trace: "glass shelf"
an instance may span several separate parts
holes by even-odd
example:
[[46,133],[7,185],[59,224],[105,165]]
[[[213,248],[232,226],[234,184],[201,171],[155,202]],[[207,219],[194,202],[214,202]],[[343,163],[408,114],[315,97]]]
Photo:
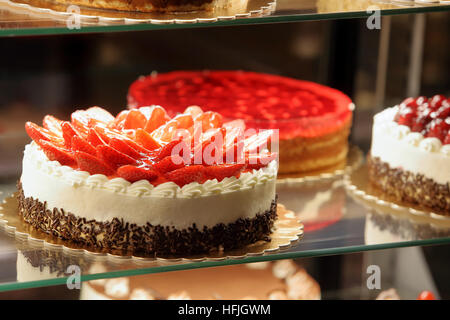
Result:
[[[133,14],[118,12],[81,9],[82,15],[88,11],[90,15],[95,15],[96,17],[85,18],[81,17],[80,29],[68,28],[68,21],[74,17],[66,12],[64,7],[51,7],[64,13],[56,15],[48,10],[44,11],[35,9],[36,6],[43,6],[35,2],[40,0],[4,0],[0,0],[0,36],[40,35],[103,32],[130,31],[221,26],[300,21],[366,17],[373,13],[366,10],[370,7],[375,6],[381,10],[381,15],[388,15],[421,13],[450,10],[450,4],[443,1],[441,3],[424,0],[333,0],[279,0],[274,3],[269,0],[248,0],[247,7],[224,15],[209,13],[204,14],[198,13],[180,14],[172,17],[150,14]],[[21,6],[17,6],[17,1],[29,3],[33,1],[33,8]]]
[[[305,234],[300,242],[287,250],[276,253],[239,259],[227,259],[219,261],[204,261],[200,262],[148,259],[144,260],[109,256],[96,256],[89,254],[68,252],[21,239],[0,228],[0,291],[13,290],[61,284],[65,284],[70,274],[65,274],[69,266],[75,265],[80,267],[82,281],[104,278],[109,278],[217,266],[282,259],[331,255],[390,248],[450,243],[450,221],[421,217],[388,211],[388,209],[372,209],[347,194],[342,180],[309,184],[280,184],[277,188],[280,203],[296,213],[305,226]],[[15,190],[14,183],[3,183],[1,189],[3,199]]]

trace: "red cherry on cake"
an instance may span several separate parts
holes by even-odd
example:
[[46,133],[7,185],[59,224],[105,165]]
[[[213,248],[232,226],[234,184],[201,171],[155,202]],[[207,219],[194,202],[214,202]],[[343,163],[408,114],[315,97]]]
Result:
[[401,125],[405,125],[409,127],[413,124],[413,120],[414,120],[416,116],[416,112],[410,107],[401,107],[398,113],[397,112],[396,121]]
[[443,142],[450,128],[450,123],[441,119],[434,119],[428,125],[426,130],[427,132],[425,136],[428,137],[433,137],[437,138]]
[[448,131],[443,143],[444,145],[446,144],[450,144],[450,131]]
[[430,106],[434,109],[434,108],[438,108],[442,106],[442,104],[446,99],[446,97],[442,95],[436,95],[432,97],[429,102]]

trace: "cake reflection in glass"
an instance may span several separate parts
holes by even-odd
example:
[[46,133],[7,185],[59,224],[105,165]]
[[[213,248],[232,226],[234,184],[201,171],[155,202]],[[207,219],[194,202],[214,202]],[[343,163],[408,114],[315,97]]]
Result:
[[246,136],[243,121],[224,122],[221,115],[215,112],[204,112],[198,107],[190,107],[171,118],[162,107],[152,106],[119,113],[116,117],[98,107],[75,111],[71,116],[71,121],[63,121],[49,115],[44,118],[42,127],[30,122],[25,123],[26,131],[33,141],[25,147],[22,175],[18,184],[19,213],[25,221],[38,229],[63,239],[98,248],[115,249],[152,254],[190,254],[237,248],[262,240],[268,240],[277,215],[275,187],[277,172],[277,155],[266,150],[272,136],[272,130],[262,130]]
[[368,158],[369,178],[371,184],[395,200],[407,204],[416,205],[440,214],[450,215],[450,192],[449,188],[450,178],[450,99],[439,94],[431,98],[422,97],[405,99],[400,105],[385,110],[376,115],[374,119],[371,150]]

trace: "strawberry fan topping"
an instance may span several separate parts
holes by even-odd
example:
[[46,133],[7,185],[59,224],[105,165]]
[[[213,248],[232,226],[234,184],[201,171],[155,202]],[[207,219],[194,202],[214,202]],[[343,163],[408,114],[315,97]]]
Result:
[[204,112],[198,107],[189,107],[182,113],[170,118],[162,107],[152,106],[121,112],[115,117],[102,108],[94,107],[72,113],[70,121],[63,121],[49,115],[44,118],[42,127],[31,122],[25,124],[26,132],[40,147],[50,160],[92,174],[102,174],[111,178],[120,177],[130,182],[146,179],[155,185],[170,181],[180,186],[193,182],[203,183],[207,180],[214,179],[220,181],[226,177],[239,176],[241,172],[264,167],[278,155],[267,151],[272,132],[268,131],[253,132],[249,135],[245,135],[243,122],[239,120],[223,123],[221,114],[213,112]]
[[423,97],[423,96],[415,98],[407,98],[400,104],[398,113],[395,117],[395,120],[398,124],[408,126],[412,132],[419,132],[425,137],[434,137],[440,140],[444,144],[450,144],[450,99],[442,95],[436,95],[431,98]]
[[130,108],[134,108],[148,105],[164,105],[170,114],[181,112],[189,105],[194,104],[222,114],[227,119],[243,119],[248,128],[280,129],[280,139],[287,139],[300,136],[305,137],[313,137],[335,132],[351,119],[351,101],[348,96],[337,90],[311,82],[273,75],[260,73],[237,71],[176,71],[139,78],[130,87],[128,95],[128,103]]

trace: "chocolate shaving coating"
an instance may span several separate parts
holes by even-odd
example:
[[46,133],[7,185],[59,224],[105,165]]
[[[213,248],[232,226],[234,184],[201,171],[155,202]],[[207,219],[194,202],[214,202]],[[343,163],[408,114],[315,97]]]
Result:
[[211,228],[205,227],[199,230],[195,224],[187,229],[179,230],[172,227],[148,224],[140,226],[126,222],[122,219],[115,218],[111,221],[101,222],[78,217],[61,209],[55,208],[51,210],[47,208],[47,203],[31,197],[25,198],[21,183],[18,181],[18,200],[19,214],[23,219],[34,227],[46,233],[51,234],[59,238],[95,248],[101,248],[123,250],[136,254],[181,255],[203,253],[218,250],[228,250],[242,247],[260,240],[270,241],[271,230],[277,217],[277,198],[273,200],[270,209],[262,213],[258,213],[254,218],[239,219],[232,224],[217,224]]
[[369,155],[367,159],[369,180],[372,185],[380,189],[387,194],[393,197],[398,201],[410,203],[423,206],[444,215],[450,215],[450,184],[439,184],[421,174],[415,174],[411,172],[397,168],[391,168],[387,163],[383,162],[377,157],[373,157]]

